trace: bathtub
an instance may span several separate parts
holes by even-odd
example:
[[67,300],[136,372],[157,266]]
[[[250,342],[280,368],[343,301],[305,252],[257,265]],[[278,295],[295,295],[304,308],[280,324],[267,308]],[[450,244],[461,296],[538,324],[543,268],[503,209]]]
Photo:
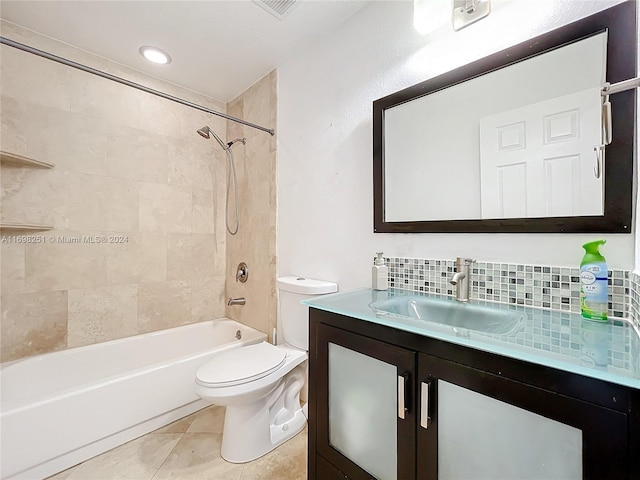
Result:
[[117,340],[35,356],[1,365],[0,374],[1,397],[0,410],[0,476],[2,480],[45,478],[205,407],[207,403],[194,394],[194,381],[197,368],[212,357],[229,349],[266,340],[265,334],[229,319],[218,319]]

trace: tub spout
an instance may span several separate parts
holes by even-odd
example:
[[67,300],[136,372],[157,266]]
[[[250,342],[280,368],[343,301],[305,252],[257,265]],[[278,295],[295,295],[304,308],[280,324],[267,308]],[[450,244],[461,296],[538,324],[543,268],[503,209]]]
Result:
[[227,305],[229,306],[238,305],[245,305],[246,303],[246,299],[243,297],[238,297],[236,298],[229,298]]

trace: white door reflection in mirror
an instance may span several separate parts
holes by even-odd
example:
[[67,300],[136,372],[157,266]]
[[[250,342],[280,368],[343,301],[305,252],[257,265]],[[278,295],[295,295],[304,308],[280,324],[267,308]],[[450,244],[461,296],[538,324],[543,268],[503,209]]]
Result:
[[[587,90],[597,92],[606,81],[607,31],[592,36],[451,86],[385,109],[384,114],[383,141],[384,222],[391,222],[508,218],[548,217],[545,213],[521,213],[520,206],[509,202],[504,216],[492,213],[486,216],[481,207],[484,202],[480,167],[479,120],[548,102],[552,102],[538,115],[545,116],[578,108],[574,106],[554,106],[556,100]],[[553,117],[549,123],[549,133],[562,138],[566,123],[565,119]],[[514,182],[525,173],[514,168],[505,174],[515,177],[504,183],[506,196],[510,194],[506,187],[516,188]],[[550,157],[560,156],[567,165],[566,155],[554,153],[559,142],[550,142],[543,155]],[[564,204],[567,192],[554,186],[552,195],[561,196],[553,204]],[[600,143],[599,138],[590,144],[589,169],[592,170],[595,159],[593,147]],[[588,130],[601,128],[600,113]],[[518,141],[509,137],[515,133],[504,131],[505,142]],[[550,173],[555,176],[558,164],[549,164]],[[598,92],[591,100],[602,103]],[[541,195],[537,203],[544,203],[547,195]],[[580,126],[580,132],[583,137],[587,127]],[[602,215],[601,211],[581,215]],[[512,124],[505,120],[495,126]],[[540,138],[543,134],[541,125],[538,129]],[[509,154],[517,155],[514,147]]]
[[596,155],[593,148],[601,143],[601,124],[600,120],[602,100],[599,88],[592,88],[564,96],[480,118],[480,145],[481,197],[482,219],[497,218],[550,217],[584,215],[602,215],[604,210],[603,204],[604,178],[595,176]]

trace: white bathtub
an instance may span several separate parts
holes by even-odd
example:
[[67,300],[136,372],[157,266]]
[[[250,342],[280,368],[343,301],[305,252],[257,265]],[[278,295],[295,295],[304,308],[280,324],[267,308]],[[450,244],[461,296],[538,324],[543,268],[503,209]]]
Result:
[[[208,404],[194,394],[194,381],[197,368],[210,358],[228,349],[265,340],[265,334],[229,319],[219,319],[62,351],[39,355],[1,365],[0,376],[1,393],[0,416],[0,471],[2,480],[44,478],[201,409]],[[238,329],[242,338],[236,339]]]

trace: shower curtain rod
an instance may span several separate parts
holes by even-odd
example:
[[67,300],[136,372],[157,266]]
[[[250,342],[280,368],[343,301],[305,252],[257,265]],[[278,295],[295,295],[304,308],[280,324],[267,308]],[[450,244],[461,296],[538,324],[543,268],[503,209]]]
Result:
[[7,45],[32,54],[96,75],[104,78],[160,97],[199,110],[254,128],[267,132],[272,136],[275,134],[274,130],[216,111],[195,103],[149,88],[145,86],[102,71],[93,68],[49,53],[29,46],[13,40],[0,36],[0,43]]

